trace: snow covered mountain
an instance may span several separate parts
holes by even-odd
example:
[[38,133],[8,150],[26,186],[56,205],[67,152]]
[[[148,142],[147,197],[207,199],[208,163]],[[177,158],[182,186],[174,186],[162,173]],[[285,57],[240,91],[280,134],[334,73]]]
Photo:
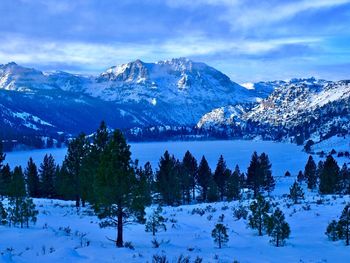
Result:
[[[350,88],[349,81],[340,81],[336,82],[320,80],[314,78],[239,84],[232,81],[223,73],[203,63],[193,62],[186,57],[153,63],[146,63],[138,60],[110,68],[97,76],[82,76],[59,71],[46,73],[38,70],[20,66],[13,62],[5,65],[0,65],[0,116],[1,138],[11,140],[15,134],[21,134],[22,138],[34,135],[56,137],[62,133],[76,134],[82,131],[89,133],[95,130],[101,120],[105,120],[113,128],[133,129],[162,126],[175,127],[179,135],[185,126],[188,134],[192,133],[192,127],[197,124],[197,129],[211,130],[215,129],[234,137],[251,138],[257,136],[267,139],[279,140],[288,138],[300,143],[309,138],[319,141],[336,134],[346,134],[349,127],[349,115]],[[149,129],[146,133],[157,133],[157,129]]]
[[255,106],[238,111],[238,106],[227,106],[223,108],[216,109],[204,115],[197,124],[198,127],[208,128],[211,127],[230,127],[236,130],[238,126],[242,134],[254,136],[259,135],[271,139],[278,139],[290,137],[296,141],[298,137],[301,141],[310,138],[318,141],[324,139],[336,134],[342,134],[347,133],[349,127],[350,113],[349,107],[350,97],[350,81],[338,81],[334,82],[310,78],[308,79],[293,79],[287,82],[280,82],[279,86],[273,87],[273,92],[266,98],[257,103]]
[[[185,58],[180,58],[154,63],[146,63],[139,60],[118,66],[114,66],[97,76],[82,76],[59,71],[46,73],[38,70],[20,66],[13,62],[0,66],[0,115],[2,116],[1,127],[6,131],[14,130],[26,133],[54,134],[58,132],[75,133],[82,131],[92,132],[103,118],[111,126],[120,128],[145,127],[157,125],[175,125],[194,126],[202,115],[214,108],[240,103],[254,102],[261,97],[256,91],[247,89],[230,80],[227,76],[217,70],[202,63],[194,62]],[[1,137],[6,137],[7,133]]]
[[203,63],[194,62],[185,58],[179,58],[166,61],[160,61],[156,63],[146,63],[139,60],[110,68],[106,71],[96,78],[96,82],[89,86],[86,91],[91,96],[125,105],[138,111],[142,116],[146,116],[152,123],[161,124],[194,125],[202,115],[214,108],[240,102],[249,102],[256,101],[257,97],[257,93],[247,89],[231,81],[227,76],[215,69]]

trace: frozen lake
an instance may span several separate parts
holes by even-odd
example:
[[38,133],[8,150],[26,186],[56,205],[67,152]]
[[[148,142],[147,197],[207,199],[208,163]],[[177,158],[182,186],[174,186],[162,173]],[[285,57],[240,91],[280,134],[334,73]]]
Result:
[[[272,163],[272,168],[274,176],[279,176],[284,175],[285,171],[289,170],[292,174],[296,174],[299,170],[303,170],[308,157],[306,153],[302,151],[302,147],[292,144],[267,141],[258,141],[233,140],[229,141],[186,141],[164,142],[131,143],[132,158],[140,160],[140,164],[150,161],[154,169],[158,167],[158,162],[160,157],[167,150],[176,157],[182,159],[187,149],[196,157],[199,162],[203,154],[205,156],[213,170],[221,153],[223,155],[229,168],[233,169],[237,163],[240,167],[244,172],[249,164],[252,153],[256,150],[259,154],[265,151],[269,156]],[[11,166],[19,165],[25,167],[30,156],[39,165],[46,153],[51,153],[54,157],[57,163],[61,163],[66,153],[66,148],[60,149],[44,149],[38,150],[13,152],[7,153],[6,160]]]

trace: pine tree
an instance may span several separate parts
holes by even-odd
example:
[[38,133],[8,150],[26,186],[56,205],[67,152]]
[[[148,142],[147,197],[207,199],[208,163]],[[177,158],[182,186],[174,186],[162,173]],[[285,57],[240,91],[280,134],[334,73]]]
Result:
[[339,189],[338,190],[340,180],[339,173],[339,167],[337,163],[331,155],[327,156],[327,157],[320,175],[320,179],[319,190],[321,194],[331,194],[336,193]]
[[0,224],[2,225],[6,225],[8,223],[7,220],[8,214],[4,206],[3,205],[3,204],[0,200]]
[[[135,160],[134,165],[134,169],[136,177],[136,181],[134,193],[134,196],[132,204],[132,208],[134,212],[136,218],[139,223],[145,223],[145,211],[144,207],[147,206],[151,205],[152,201],[151,192],[151,180],[153,180],[148,177],[149,175],[141,168],[143,167],[138,168],[138,160]],[[150,165],[150,163],[146,163],[146,167],[152,171],[152,169]]]
[[346,164],[347,163],[344,163],[340,171],[340,183],[339,187],[340,193],[345,194],[349,194],[350,186],[350,173],[348,168]]
[[237,167],[236,165],[235,170],[232,174],[230,174],[227,184],[227,191],[226,195],[229,201],[230,200],[234,200],[239,199],[240,195],[240,175],[241,175],[238,165]]
[[5,160],[6,156],[7,155],[3,153],[3,146],[1,138],[0,140],[0,173],[1,175],[1,171],[3,167],[3,161]]
[[298,203],[300,199],[304,199],[304,193],[302,189],[296,180],[293,185],[290,187],[290,191],[289,198],[290,198],[293,200],[294,204],[296,204]]
[[259,158],[260,168],[260,170],[262,174],[261,176],[263,177],[263,186],[265,190],[269,193],[273,191],[275,187],[275,181],[272,175],[271,166],[272,166],[269,160],[269,156],[264,153],[262,153]]
[[152,214],[149,216],[145,225],[145,228],[146,232],[152,232],[152,235],[155,236],[157,232],[162,231],[166,231],[167,229],[165,223],[165,218],[161,215],[162,211],[162,210],[161,206],[158,206],[157,209],[153,210]]
[[137,186],[137,182],[134,169],[131,164],[131,156],[130,147],[126,142],[126,141],[120,130],[115,130],[111,138],[102,153],[100,163],[94,185],[96,194],[94,202],[94,207],[100,219],[105,219],[105,221],[101,223],[101,226],[117,226],[117,232],[116,247],[123,247],[123,228],[125,221],[130,215],[134,213],[133,208],[133,200],[135,197],[135,189]]
[[102,121],[99,127],[93,136],[92,144],[89,144],[86,139],[85,145],[85,154],[82,159],[81,164],[79,175],[80,182],[81,196],[82,201],[87,199],[90,203],[94,203],[95,193],[93,187],[95,178],[96,178],[98,170],[100,163],[101,155],[104,150],[105,149],[109,139],[109,133],[105,122]]
[[23,219],[22,219],[24,224],[25,222],[27,229],[29,226],[30,221],[31,223],[35,224],[37,220],[38,210],[37,212],[36,207],[32,199],[27,197],[23,199],[22,198],[21,207],[21,215]]
[[339,227],[338,222],[336,220],[332,220],[330,224],[328,225],[325,233],[331,241],[335,241],[339,240],[339,234],[338,234],[340,230]]
[[300,170],[298,173],[297,177],[297,181],[300,183],[304,181],[305,179],[303,172]]
[[11,181],[9,185],[9,191],[8,193],[9,197],[15,197],[13,198],[22,197],[26,195],[25,183],[24,174],[23,174],[21,166],[16,166],[13,171],[11,177]]
[[138,183],[137,193],[143,198],[143,202],[142,203],[147,206],[151,205],[152,201],[152,190],[154,177],[152,168],[150,162],[148,162],[144,165],[143,169],[142,167],[138,168],[135,169]]
[[217,185],[213,178],[211,178],[211,180],[209,182],[207,196],[207,201],[210,202],[215,202],[219,201],[220,198],[218,186]]
[[56,171],[56,167],[54,159],[52,155],[51,154],[49,155],[45,155],[43,161],[40,166],[39,171],[40,178],[41,184],[40,182],[41,188],[41,195],[42,197],[51,198],[55,197],[56,193],[55,184],[56,178],[55,180]]
[[207,196],[209,185],[212,179],[212,174],[209,166],[207,161],[204,156],[203,156],[199,165],[198,170],[198,185],[200,186],[201,190],[201,194],[202,200],[205,202],[207,200]]
[[9,194],[9,189],[11,181],[11,172],[10,167],[7,163],[6,165],[2,167],[0,174],[0,195],[4,196],[8,196]]
[[329,239],[333,241],[340,240],[345,240],[346,246],[348,246],[350,242],[350,204],[347,204],[344,208],[340,217],[339,221],[333,220],[331,222],[328,226],[325,233],[329,238]]
[[253,201],[250,206],[251,214],[249,217],[249,226],[253,229],[257,229],[258,231],[258,235],[261,236],[263,235],[263,231],[266,227],[266,222],[269,216],[268,214],[270,210],[270,204],[266,201],[262,195],[258,195],[256,199],[256,201]]
[[170,156],[167,150],[161,158],[159,164],[159,169],[156,175],[156,180],[157,190],[160,194],[162,202],[168,205],[174,205],[180,203],[181,195],[179,179],[179,175],[180,163],[176,160],[174,156]]
[[29,196],[34,197],[40,197],[40,184],[38,172],[36,164],[34,163],[32,158],[30,158],[28,162],[28,163],[27,167],[25,171],[25,175],[27,182],[28,188],[28,192]]
[[190,203],[190,199],[195,200],[196,180],[196,179],[198,175],[198,168],[197,161],[189,151],[186,151],[185,155],[182,162],[183,167],[186,180],[186,192],[190,192],[187,195],[187,202]]
[[343,210],[338,223],[339,225],[339,229],[340,229],[339,233],[342,233],[338,236],[342,239],[345,239],[346,245],[347,246],[349,245],[350,231],[350,204],[349,204],[345,206]]
[[85,200],[82,196],[82,182],[84,179],[81,172],[83,161],[87,154],[87,142],[84,134],[80,134],[77,138],[75,138],[69,143],[68,147],[67,154],[64,161],[68,174],[72,177],[72,181],[74,186],[75,195],[76,207],[79,207],[81,202],[83,207],[85,204]]
[[219,246],[220,250],[224,244],[225,245],[229,240],[229,237],[227,233],[228,232],[228,228],[224,225],[221,223],[217,223],[219,224],[216,224],[214,229],[212,231],[212,237],[214,238],[214,242]]
[[58,172],[56,166],[56,175],[57,175],[55,184],[56,186],[57,196],[62,199],[65,200],[74,200],[75,198],[75,191],[72,177],[69,174],[66,167],[66,165],[63,161],[62,167],[57,167],[59,168]]
[[304,175],[306,179],[308,188],[311,189],[315,189],[316,187],[317,181],[316,168],[316,164],[314,161],[312,156],[310,155],[307,162],[306,167],[305,165]]
[[251,158],[250,164],[248,168],[247,175],[247,181],[248,187],[252,189],[254,193],[254,197],[256,197],[260,191],[260,187],[262,184],[262,178],[259,177],[259,168],[260,170],[259,163],[259,157],[257,153],[258,152],[254,152]]
[[20,224],[21,227],[23,227],[24,219],[23,220],[23,215],[21,210],[23,201],[26,195],[24,175],[20,166],[16,166],[13,171],[11,178],[11,182],[9,186],[9,206],[8,210],[9,218],[9,224],[11,225],[15,225]]
[[230,173],[227,168],[226,166],[226,162],[225,162],[223,157],[222,154],[219,158],[213,178],[218,187],[218,188],[220,195],[220,200],[223,201],[227,184],[227,181],[230,175]]
[[272,241],[275,245],[277,247],[282,246],[285,244],[285,240],[289,237],[291,231],[290,230],[289,224],[285,221],[285,217],[282,211],[278,208],[276,208],[276,209],[272,215],[268,218],[267,222],[267,230],[268,234],[272,237]]

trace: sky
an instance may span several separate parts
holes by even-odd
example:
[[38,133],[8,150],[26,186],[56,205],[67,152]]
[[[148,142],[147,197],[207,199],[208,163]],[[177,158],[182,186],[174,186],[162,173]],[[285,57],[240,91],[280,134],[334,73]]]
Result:
[[331,80],[350,79],[350,0],[142,0],[0,0],[0,65],[12,61],[25,66],[34,67],[45,71],[58,70],[86,74],[97,74],[109,67],[139,59],[146,62],[154,62],[179,57],[187,57],[195,61],[203,62],[218,69],[239,83],[313,76]]

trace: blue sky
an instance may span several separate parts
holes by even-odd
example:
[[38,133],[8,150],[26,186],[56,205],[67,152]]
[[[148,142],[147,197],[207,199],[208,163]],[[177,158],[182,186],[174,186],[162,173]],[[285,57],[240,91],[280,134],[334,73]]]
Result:
[[350,0],[176,0],[147,0],[141,1],[107,0],[0,0],[0,64],[14,61],[20,64],[46,70],[62,70],[90,74],[96,74],[113,65],[124,63],[137,59],[150,62],[177,57],[184,57],[203,62],[215,67],[231,77],[236,82],[282,79],[313,76],[328,79],[350,79]]

